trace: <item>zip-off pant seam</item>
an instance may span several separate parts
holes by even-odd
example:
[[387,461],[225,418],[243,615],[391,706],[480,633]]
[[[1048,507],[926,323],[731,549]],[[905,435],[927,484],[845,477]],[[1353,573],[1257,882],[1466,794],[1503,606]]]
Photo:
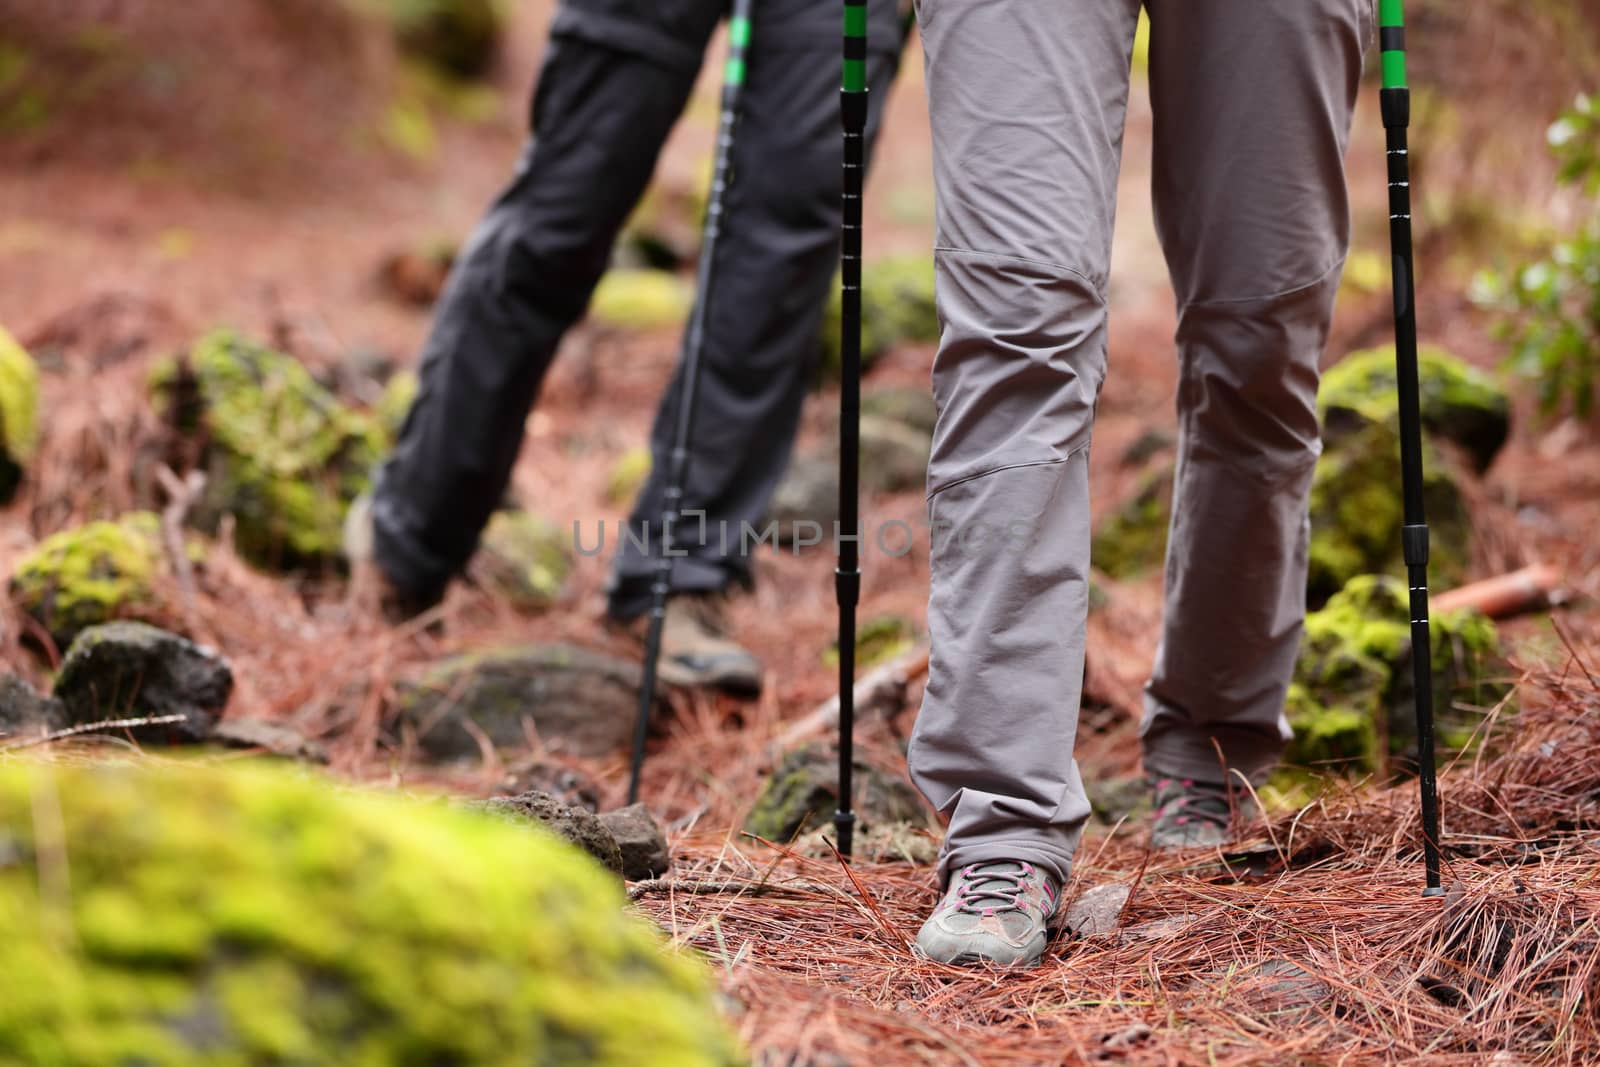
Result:
[[1004,253],[999,253],[935,244],[934,253],[946,253],[999,259],[1064,272],[1081,280],[1091,288],[1099,302],[1104,306],[1106,299],[1102,285],[1081,270],[1056,262]]
[[1308,282],[1265,294],[1251,296],[1215,298],[1204,300],[1193,300],[1179,306],[1178,310],[1179,316],[1191,309],[1201,309],[1240,304],[1259,303],[1274,301],[1309,291],[1322,285],[1337,271],[1342,268],[1346,260],[1346,256],[1340,256],[1329,266],[1324,269],[1312,280]]
[[974,480],[1010,470],[1057,465],[1063,464],[1071,461],[1091,446],[1086,442],[1074,448],[1064,456],[1056,459],[1005,464],[964,476],[940,487],[928,494],[927,499],[930,503],[939,494]]

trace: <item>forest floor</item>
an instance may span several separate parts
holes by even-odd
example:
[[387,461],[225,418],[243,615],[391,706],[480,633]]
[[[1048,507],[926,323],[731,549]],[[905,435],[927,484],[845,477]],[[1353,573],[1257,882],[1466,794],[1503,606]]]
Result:
[[[1240,858],[1148,856],[1139,826],[1097,827],[1084,842],[1073,891],[1113,882],[1134,890],[1106,939],[1057,944],[1044,967],[1025,975],[971,974],[914,962],[906,944],[935,895],[927,867],[840,864],[773,850],[738,833],[786,726],[830,695],[836,682],[823,657],[837,625],[827,553],[773,553],[757,562],[755,591],[730,607],[738,636],[764,659],[769,683],[757,702],[680,697],[652,746],[642,792],[671,833],[678,865],[670,883],[636,890],[639,906],[718,967],[738,1023],[761,1063],[1030,1063],[1098,1059],[1188,1063],[1436,1057],[1466,1062],[1581,1061],[1599,1053],[1600,891],[1593,886],[1593,825],[1578,808],[1600,794],[1600,539],[1600,438],[1592,424],[1544,419],[1519,395],[1512,439],[1482,484],[1473,576],[1492,576],[1538,560],[1558,567],[1570,598],[1564,610],[1505,625],[1522,711],[1493,755],[1445,774],[1444,824],[1454,847],[1446,901],[1421,901],[1412,786],[1337,788],[1311,809],[1249,827]],[[466,233],[515,161],[550,4],[524,3],[487,95],[463,105],[407,96],[382,53],[291,48],[280,29],[219,13],[161,38],[190,111],[127,99],[86,125],[74,113],[0,140],[0,322],[31,350],[52,352],[43,380],[44,437],[36,476],[0,518],[0,571],[55,529],[134,507],[130,460],[149,421],[143,385],[150,363],[219,324],[271,339],[315,367],[373,351],[409,365],[427,330],[427,313],[397,303],[376,280],[386,254]],[[188,632],[225,653],[238,679],[229,714],[289,719],[328,745],[335,773],[403,788],[488,793],[507,778],[505,766],[421,767],[387,741],[380,718],[394,679],[409,667],[486,643],[555,639],[605,645],[598,618],[607,560],[585,557],[555,610],[522,616],[475,587],[453,588],[434,630],[379,628],[354,611],[341,580],[265,576],[219,550],[185,609]],[[622,520],[604,488],[617,457],[645,442],[657,395],[677,356],[675,328],[635,335],[586,327],[574,332],[545,385],[514,480],[516,498],[563,524]],[[1149,429],[1176,432],[1172,302],[1148,210],[1151,108],[1137,83],[1130,111],[1112,285],[1111,356],[1091,462],[1097,516],[1127,497],[1136,476],[1119,459]],[[1159,633],[1160,577],[1106,585],[1110,604],[1091,619],[1090,652],[1106,707],[1078,752],[1087,780],[1115,780],[1137,773],[1137,697]],[[919,53],[912,50],[891,100],[868,200],[868,258],[930,246],[933,204]],[[1423,248],[1421,335],[1490,370],[1505,356],[1464,294],[1473,250],[1446,239]],[[1386,263],[1382,141],[1372,92],[1361,103],[1350,159],[1356,257]],[[903,558],[867,557],[861,614],[925,619],[927,545]],[[1328,361],[1387,338],[1389,303],[1383,287],[1347,286],[1336,315]],[[715,89],[713,64],[661,163],[662,180],[693,180],[712,137]],[[876,764],[902,775],[910,713],[863,725],[861,744]],[[870,385],[926,385],[931,347],[896,349],[873,370]],[[597,782],[604,809],[623,802],[626,756],[569,763]],[[163,29],[137,4],[116,8],[123,48],[149,44]],[[870,498],[868,521],[921,519],[920,493]],[[8,622],[0,652],[15,669],[42,680],[53,664],[23,649]],[[801,445],[818,441],[837,394],[825,387],[809,399]],[[1531,164],[1500,188],[1507,201],[1526,205],[1546,176]],[[51,14],[0,0],[0,22],[47,29]],[[205,58],[231,43],[240,61],[223,72]],[[1540,127],[1505,150],[1535,155]],[[428,114],[424,136],[403,121],[408,108]],[[1467,166],[1456,147],[1436,167]]]

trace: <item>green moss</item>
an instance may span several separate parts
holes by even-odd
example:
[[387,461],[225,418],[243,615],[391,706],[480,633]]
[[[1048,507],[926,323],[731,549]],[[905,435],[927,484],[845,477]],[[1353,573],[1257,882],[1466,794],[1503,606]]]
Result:
[[[857,668],[865,668],[884,662],[909,651],[915,640],[915,627],[911,621],[901,616],[886,615],[869,618],[859,627],[855,643]],[[822,658],[825,665],[836,668],[839,662],[838,645],[836,641],[824,653]]]
[[1107,576],[1117,580],[1132,578],[1160,568],[1164,561],[1170,518],[1174,470],[1169,463],[1147,474],[1132,497],[1099,525],[1092,540],[1091,559],[1095,567]]
[[[1423,345],[1419,350],[1419,405],[1424,426],[1430,434],[1460,446],[1470,455],[1477,471],[1486,470],[1506,440],[1510,427],[1509,396],[1493,379],[1439,347]],[[1388,346],[1352,352],[1323,375],[1318,399],[1319,409],[1329,426],[1329,437],[1337,436],[1343,422],[1353,415],[1360,422],[1396,423],[1398,408],[1394,347]]]
[[[734,1064],[741,1056],[715,1011],[705,969],[665,948],[644,925],[626,916],[620,890],[592,860],[545,833],[444,806],[338,787],[306,774],[250,767],[13,764],[0,769],[0,829],[9,862],[0,866],[0,917],[9,933],[0,943],[0,1060],[66,1067],[134,1063],[160,1067],[207,1064]],[[40,795],[60,806],[60,831],[36,816]]]
[[492,515],[472,564],[475,579],[516,607],[525,610],[539,610],[549,607],[559,596],[573,569],[571,534],[548,521],[526,512],[499,511]]
[[385,447],[387,437],[376,416],[343,407],[297,360],[221,330],[199,341],[189,354],[178,378],[156,383],[159,404],[171,408],[173,383],[192,378],[198,399],[198,423],[208,442],[208,483],[198,518],[205,525],[215,525],[224,513],[235,517],[235,544],[247,558],[267,566],[324,566],[339,555],[344,515],[351,502],[368,487],[370,475]]
[[[1390,755],[1407,756],[1415,738],[1411,692],[1409,604],[1405,582],[1388,576],[1362,575],[1352,580],[1320,610],[1307,616],[1296,672],[1286,700],[1286,711],[1295,735],[1285,759],[1298,766],[1377,769],[1381,756],[1380,737],[1387,734]],[[1436,718],[1442,750],[1463,747],[1486,710],[1504,697],[1509,688],[1502,678],[1498,637],[1493,622],[1474,611],[1437,614],[1429,624]]]
[[603,277],[590,303],[589,314],[594,321],[617,327],[642,331],[682,325],[688,318],[694,299],[693,286],[677,275],[655,270],[611,270]]
[[136,511],[116,521],[95,522],[48,537],[20,561],[10,583],[12,595],[19,608],[42,625],[60,647],[65,648],[80,631],[109,621],[146,616],[158,603],[154,583],[162,562],[160,519],[152,513]]
[[373,414],[387,439],[392,442],[398,438],[403,424],[420,389],[420,380],[414,372],[402,371],[393,375],[387,383],[373,410]]
[[38,410],[39,398],[38,370],[29,354],[0,326],[0,505],[9,502],[22,478],[24,469],[36,452],[39,430]]
[[607,478],[605,498],[609,504],[620,506],[626,504],[634,498],[646,482],[652,469],[653,459],[650,449],[640,446],[626,450],[613,464]]
[[[1357,575],[1369,573],[1402,573],[1401,530],[1404,522],[1398,433],[1390,421],[1362,422],[1328,441],[1314,474],[1310,498],[1312,536],[1309,553],[1308,595],[1314,604],[1323,602]],[[1459,474],[1446,456],[1424,445],[1424,495],[1432,532],[1431,571],[1440,584],[1455,584],[1464,577],[1470,552],[1471,522],[1458,483]]]
[[[935,299],[935,269],[931,256],[904,256],[878,260],[864,266],[862,289],[862,361],[864,370],[894,347],[905,344],[930,343],[939,340],[939,327]],[[840,288],[836,279],[824,319],[820,341],[823,371],[826,377],[837,378],[840,366],[839,340],[841,317]]]

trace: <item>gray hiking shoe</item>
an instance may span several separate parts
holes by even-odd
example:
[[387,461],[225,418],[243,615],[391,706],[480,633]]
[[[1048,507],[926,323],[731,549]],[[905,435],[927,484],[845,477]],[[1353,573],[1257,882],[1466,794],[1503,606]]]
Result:
[[[663,625],[658,677],[668,684],[688,688],[716,688],[734,695],[754,699],[762,689],[763,670],[759,660],[749,651],[728,637],[719,594],[680,594],[669,598]],[[628,621],[622,626],[641,646],[647,638],[649,618],[647,614]]]
[[1024,861],[996,861],[968,865],[953,872],[946,894],[917,934],[916,951],[934,962],[961,965],[989,964],[1007,967],[1027,967],[1036,965],[1045,952],[1058,902],[1058,887],[1051,876]]
[[1151,830],[1151,848],[1164,850],[1218,846],[1231,839],[1233,809],[1226,786],[1193,780],[1161,777],[1151,779],[1155,810]]

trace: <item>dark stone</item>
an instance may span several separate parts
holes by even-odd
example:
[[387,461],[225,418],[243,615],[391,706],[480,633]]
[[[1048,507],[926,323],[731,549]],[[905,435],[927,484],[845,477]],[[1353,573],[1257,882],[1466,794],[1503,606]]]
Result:
[[64,714],[59,702],[36,692],[31,685],[18,675],[0,675],[0,736],[11,736],[28,733],[43,733],[58,728],[63,719]]
[[535,822],[591,855],[609,870],[620,875],[624,873],[624,862],[618,843],[605,822],[598,816],[584,809],[570,806],[545,793],[529,792],[517,796],[495,797],[481,803],[483,810],[514,821],[525,820]]
[[509,768],[498,791],[506,796],[535,791],[552,795],[569,805],[583,808],[592,812],[598,812],[600,804],[600,790],[593,778],[581,770],[542,759],[534,759]]
[[620,851],[623,877],[630,881],[634,881],[660,877],[671,869],[671,857],[669,847],[661,827],[643,804],[635,804],[618,810],[600,815],[599,819],[612,834]]
[[641,670],[637,663],[561,643],[506,648],[458,656],[440,663],[415,680],[400,684],[396,711],[399,721],[414,730],[423,753],[438,760],[480,756],[479,744],[462,722],[469,721],[497,748],[520,749],[528,747],[530,725],[547,748],[579,756],[610,755],[630,744],[636,713]]
[[178,635],[138,622],[115,622],[89,628],[76,638],[67,652],[54,692],[70,725],[86,724],[115,719],[182,715],[180,722],[132,728],[126,732],[145,744],[193,743],[209,738],[230,695],[233,682],[230,668],[218,653]]
[[256,717],[245,717],[225,720],[217,724],[211,735],[211,740],[229,747],[262,750],[281,757],[320,764],[329,763],[329,756],[321,742],[309,739],[288,724]]
[[[745,829],[753,835],[777,843],[786,843],[801,834],[830,825],[838,803],[838,755],[835,749],[818,742],[789,752],[774,770],[746,820]],[[857,759],[855,763],[854,806],[860,834],[875,824],[904,823],[927,826],[932,821],[918,793],[905,781]]]
[[[820,529],[820,544],[831,545],[838,514],[838,481],[839,456],[836,423],[826,444],[815,450],[795,457],[774,493],[769,517],[779,523],[779,544],[793,544],[796,522],[815,522]],[[931,446],[931,432],[888,418],[863,416],[860,425],[860,486],[865,492],[892,493],[924,489]]]

